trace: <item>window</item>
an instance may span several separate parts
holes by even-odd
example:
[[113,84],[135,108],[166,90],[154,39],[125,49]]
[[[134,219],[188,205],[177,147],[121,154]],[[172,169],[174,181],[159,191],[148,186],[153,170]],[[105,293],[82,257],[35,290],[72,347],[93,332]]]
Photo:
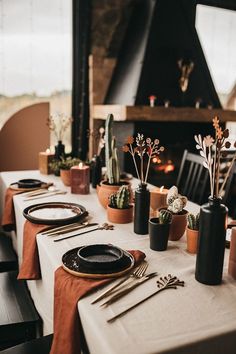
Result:
[[196,26],[201,43],[215,87],[223,107],[229,109],[236,110],[236,11],[232,11],[208,6],[198,5],[196,15]]
[[[61,113],[71,116],[72,63],[72,1],[66,0],[0,0],[0,129],[7,120],[16,112],[22,108],[32,104],[45,101],[50,102],[50,114]],[[67,151],[71,149],[71,132],[67,130],[66,135],[63,141],[66,145]],[[51,142],[53,146],[56,143],[52,137]]]

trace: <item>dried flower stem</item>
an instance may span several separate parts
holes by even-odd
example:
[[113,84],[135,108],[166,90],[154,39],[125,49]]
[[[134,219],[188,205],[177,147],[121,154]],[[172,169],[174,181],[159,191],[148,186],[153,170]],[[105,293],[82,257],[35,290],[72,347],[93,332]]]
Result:
[[135,154],[133,149],[132,144],[129,144],[130,149],[130,153],[132,156],[134,164],[138,179],[140,179],[140,176],[138,171],[137,164],[135,158]]
[[224,179],[224,180],[221,186],[219,193],[220,196],[222,193],[227,180],[232,169],[235,161],[236,161],[236,152],[231,162],[230,167],[229,167]]

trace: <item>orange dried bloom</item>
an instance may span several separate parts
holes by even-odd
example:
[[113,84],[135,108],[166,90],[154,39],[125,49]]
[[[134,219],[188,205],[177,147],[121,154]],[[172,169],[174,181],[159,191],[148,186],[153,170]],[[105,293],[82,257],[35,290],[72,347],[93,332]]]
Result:
[[129,152],[129,147],[126,145],[125,144],[122,148],[123,151],[125,152]]
[[213,127],[217,130],[219,127],[219,118],[216,116],[215,116],[212,121],[213,121]]
[[134,140],[135,139],[131,136],[128,136],[126,139],[126,143],[129,144],[133,144]]
[[223,135],[223,132],[221,127],[219,127],[216,132],[216,135],[219,140],[222,139]]

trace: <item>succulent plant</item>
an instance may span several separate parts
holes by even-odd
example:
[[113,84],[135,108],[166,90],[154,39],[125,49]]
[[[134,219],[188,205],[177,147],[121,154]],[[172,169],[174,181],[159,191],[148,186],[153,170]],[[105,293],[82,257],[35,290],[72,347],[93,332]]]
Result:
[[120,171],[118,159],[117,155],[117,151],[115,138],[113,135],[113,121],[114,119],[112,114],[109,114],[106,120],[105,129],[105,156],[106,160],[107,176],[108,182],[113,185],[115,184],[119,184],[120,180]]
[[159,216],[159,220],[160,224],[166,224],[170,223],[172,219],[172,215],[170,211],[166,210],[162,209],[164,210],[161,210]]
[[195,215],[190,213],[190,214],[187,215],[188,228],[194,230],[199,230],[199,218],[200,214],[199,213]]
[[127,186],[121,186],[117,193],[113,194],[109,197],[109,206],[113,208],[121,209],[125,209],[129,208],[130,191],[129,190]]
[[167,209],[174,214],[178,214],[182,212],[187,203],[187,199],[186,197],[179,194],[178,193],[178,189],[176,186],[172,186],[169,191],[167,195],[167,205],[168,205]]

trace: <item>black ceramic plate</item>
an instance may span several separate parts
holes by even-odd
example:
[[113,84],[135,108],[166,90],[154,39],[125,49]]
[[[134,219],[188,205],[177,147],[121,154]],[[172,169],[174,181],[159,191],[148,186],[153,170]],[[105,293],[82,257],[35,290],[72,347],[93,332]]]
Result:
[[35,188],[42,187],[40,186],[44,183],[42,181],[35,179],[22,179],[15,183],[17,184],[19,188]]
[[123,255],[123,250],[115,246],[106,244],[96,244],[94,245],[85,246],[79,249],[78,253],[78,257],[81,265],[85,266],[86,268],[93,269],[101,270],[106,269],[111,270],[118,267]]
[[24,209],[23,214],[25,218],[31,222],[36,224],[55,225],[64,225],[80,221],[83,218],[88,215],[88,214],[85,208],[79,204],[62,202],[48,202],[46,203],[42,203],[30,206]]
[[78,277],[91,278],[99,279],[104,278],[113,278],[122,276],[128,272],[133,268],[134,264],[134,258],[131,254],[126,251],[123,251],[123,256],[119,264],[111,270],[107,269],[95,269],[87,268],[81,264],[78,255],[78,251],[83,247],[77,247],[66,252],[62,257],[63,268],[68,272]]

